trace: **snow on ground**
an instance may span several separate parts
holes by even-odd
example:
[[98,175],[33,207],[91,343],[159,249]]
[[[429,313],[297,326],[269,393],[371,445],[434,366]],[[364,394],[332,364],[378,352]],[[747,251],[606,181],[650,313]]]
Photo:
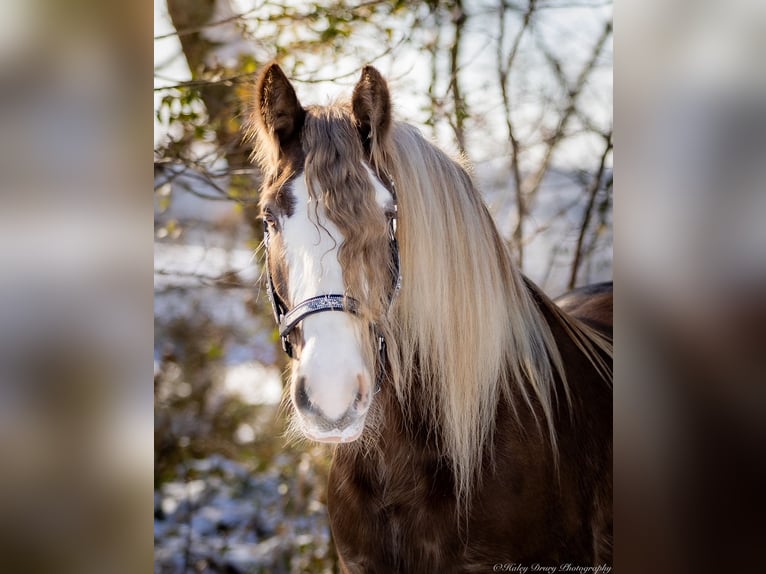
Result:
[[156,491],[154,504],[155,574],[176,574],[225,572],[231,574],[265,572],[324,572],[333,562],[329,528],[325,506],[321,500],[324,482],[316,476],[315,464],[305,452],[296,460],[288,454],[277,455],[265,471],[256,472],[244,465],[217,455],[187,463],[185,470],[191,479],[166,482]]

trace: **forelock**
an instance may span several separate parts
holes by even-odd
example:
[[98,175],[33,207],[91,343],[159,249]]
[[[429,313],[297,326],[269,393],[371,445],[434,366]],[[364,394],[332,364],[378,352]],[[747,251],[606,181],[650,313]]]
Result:
[[324,205],[327,216],[343,232],[344,242],[340,254],[346,285],[351,295],[359,299],[370,313],[373,320],[380,315],[382,302],[386,296],[385,287],[391,280],[388,270],[390,257],[388,248],[385,216],[375,199],[375,191],[367,169],[364,149],[348,103],[341,103],[325,107],[309,107],[302,135],[302,148],[305,155],[305,174],[310,194]]

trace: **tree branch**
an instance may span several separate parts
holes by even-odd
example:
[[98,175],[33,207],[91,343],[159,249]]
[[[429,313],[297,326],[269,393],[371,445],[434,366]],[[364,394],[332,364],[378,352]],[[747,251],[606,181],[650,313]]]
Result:
[[194,26],[160,35],[154,37],[154,41],[175,37],[179,37],[188,35],[203,31],[203,30],[215,27],[234,21],[243,20],[263,7],[265,3],[239,14],[234,15],[230,17],[200,25]]
[[[574,114],[577,108],[577,101],[595,65],[602,50],[612,31],[612,22],[607,20],[601,35],[593,47],[590,57],[579,74],[574,86],[568,90],[568,103],[560,118],[556,129],[553,134],[549,137],[544,156],[539,168],[532,178],[528,187],[528,197],[532,200],[538,191],[552,159],[554,152],[563,139],[570,119]],[[567,84],[560,64],[546,48],[544,52],[557,76],[564,79],[564,85]]]
[[582,248],[589,224],[597,195],[602,186],[602,180],[606,167],[606,161],[612,149],[612,134],[611,132],[605,136],[605,148],[601,156],[598,170],[591,183],[590,189],[588,191],[588,202],[585,209],[580,227],[568,284],[568,288],[571,289],[575,288],[579,268],[582,260]]
[[459,81],[459,55],[461,44],[463,28],[467,19],[467,15],[464,9],[462,0],[456,0],[455,6],[453,10],[454,39],[450,51],[450,88],[452,95],[454,110],[454,123],[450,121],[452,127],[455,135],[460,153],[465,155],[466,151],[466,146],[464,126],[464,121],[468,114],[467,113],[466,103],[461,92]]
[[517,221],[512,235],[517,254],[519,268],[523,266],[523,225],[526,214],[526,206],[520,164],[521,145],[516,136],[512,118],[512,108],[507,83],[524,34],[529,27],[532,16],[536,8],[536,0],[530,0],[520,28],[513,42],[507,58],[503,59],[503,48],[506,26],[506,13],[507,5],[505,0],[500,0],[499,10],[500,14],[497,56],[497,70],[503,104],[506,127],[511,147],[511,168],[515,187],[516,209]]

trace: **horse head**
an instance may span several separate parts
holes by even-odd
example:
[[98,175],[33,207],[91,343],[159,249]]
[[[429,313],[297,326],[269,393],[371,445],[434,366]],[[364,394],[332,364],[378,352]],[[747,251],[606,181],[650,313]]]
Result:
[[385,81],[373,67],[365,68],[348,104],[302,107],[290,82],[276,63],[264,69],[256,86],[254,119],[256,154],[264,175],[260,201],[264,226],[269,292],[285,350],[291,358],[290,396],[301,432],[311,439],[324,442],[349,442],[361,436],[385,359],[385,341],[388,313],[398,282],[398,252],[395,233],[396,203],[393,183],[371,158],[384,145],[391,123],[390,98]]

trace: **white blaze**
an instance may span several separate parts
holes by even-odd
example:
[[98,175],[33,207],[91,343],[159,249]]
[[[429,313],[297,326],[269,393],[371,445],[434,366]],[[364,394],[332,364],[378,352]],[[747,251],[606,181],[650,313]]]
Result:
[[[307,316],[300,324],[303,333],[304,345],[301,352],[296,377],[305,377],[309,397],[328,419],[333,420],[342,416],[353,403],[359,390],[359,376],[370,378],[362,358],[360,326],[350,313],[329,311]],[[294,214],[284,220],[282,233],[288,272],[288,289],[292,305],[322,294],[343,294],[345,290],[341,265],[338,259],[338,251],[344,237],[335,224],[326,217],[323,205],[310,197],[304,177],[295,178],[292,189],[295,200]]]
[[[300,324],[303,336],[303,345],[294,374],[295,382],[305,376],[306,392],[313,408],[318,409],[328,422],[340,419],[353,407],[361,410],[351,412],[357,420],[345,419],[346,428],[333,430],[313,428],[311,417],[303,417],[304,431],[317,440],[343,441],[355,439],[363,427],[365,414],[370,402],[373,382],[363,357],[361,330],[368,327],[346,312],[327,311],[308,316]],[[337,226],[327,218],[323,204],[310,196],[305,178],[301,175],[293,180],[294,210],[291,216],[282,220],[282,239],[288,273],[287,282],[290,301],[293,306],[318,295],[345,293],[342,268],[338,258],[339,250],[344,238]],[[393,202],[391,195],[367,167],[378,204],[385,209]],[[362,399],[361,404],[355,403],[359,395]]]

